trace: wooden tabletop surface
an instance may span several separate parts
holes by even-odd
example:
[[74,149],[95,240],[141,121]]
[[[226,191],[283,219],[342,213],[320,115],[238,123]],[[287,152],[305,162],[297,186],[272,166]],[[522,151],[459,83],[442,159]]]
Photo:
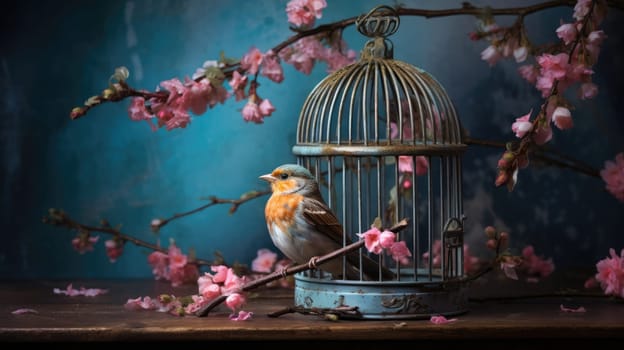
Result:
[[[537,283],[488,281],[474,286],[468,312],[458,316],[456,322],[438,326],[427,320],[347,320],[329,321],[317,316],[289,313],[273,319],[266,315],[292,305],[293,300],[292,291],[285,289],[259,289],[244,308],[255,313],[249,321],[232,321],[228,318],[229,310],[223,305],[216,308],[206,317],[179,317],[154,311],[132,311],[124,308],[124,303],[131,298],[171,293],[179,296],[196,294],[196,287],[189,286],[173,288],[166,282],[150,280],[101,280],[47,281],[0,281],[0,342],[48,342],[179,341],[225,342],[234,341],[271,341],[307,343],[317,341],[355,341],[372,346],[381,342],[419,341],[423,344],[430,343],[490,340],[487,344],[494,346],[506,342],[511,345],[530,340],[543,344],[594,344],[598,341],[615,340],[621,349],[624,339],[624,301],[602,297],[597,293],[592,296],[551,296],[526,298],[522,296],[548,294],[557,281]],[[54,288],[64,289],[71,282],[74,287],[99,288],[109,289],[108,293],[94,297],[79,296],[71,297],[52,293]],[[585,307],[586,313],[562,312],[560,304]],[[18,315],[11,312],[20,308],[31,308],[38,312]]]

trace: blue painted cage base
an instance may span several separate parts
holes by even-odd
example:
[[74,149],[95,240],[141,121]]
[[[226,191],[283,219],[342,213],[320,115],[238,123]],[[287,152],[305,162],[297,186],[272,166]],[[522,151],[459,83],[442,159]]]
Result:
[[467,296],[465,284],[460,282],[438,281],[418,276],[418,280],[385,281],[381,282],[342,280],[333,280],[328,277],[311,277],[299,272],[295,277],[295,290],[294,295],[295,305],[309,309],[334,309],[339,310],[351,307],[357,307],[357,313],[345,315],[341,313],[341,318],[366,319],[427,319],[435,315],[452,316],[467,312]]

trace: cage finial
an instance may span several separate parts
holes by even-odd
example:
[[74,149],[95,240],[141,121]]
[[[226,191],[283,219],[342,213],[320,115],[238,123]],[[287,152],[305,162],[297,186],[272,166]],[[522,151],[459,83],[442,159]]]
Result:
[[374,8],[366,14],[359,16],[356,20],[356,25],[359,32],[364,35],[372,39],[367,42],[362,52],[362,59],[377,58],[385,58],[389,59],[393,58],[393,44],[387,37],[395,33],[400,25],[400,18],[397,14],[394,8],[385,5],[381,5]]

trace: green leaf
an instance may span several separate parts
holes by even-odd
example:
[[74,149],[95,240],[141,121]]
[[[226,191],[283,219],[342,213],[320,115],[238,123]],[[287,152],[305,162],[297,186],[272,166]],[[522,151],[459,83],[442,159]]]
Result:
[[208,67],[205,71],[205,76],[213,86],[217,86],[222,85],[222,84],[225,79],[225,75],[220,68],[216,67]]
[[234,58],[230,58],[226,57],[223,51],[221,51],[220,54],[219,62],[224,64],[227,65],[234,65],[239,63],[239,60]]

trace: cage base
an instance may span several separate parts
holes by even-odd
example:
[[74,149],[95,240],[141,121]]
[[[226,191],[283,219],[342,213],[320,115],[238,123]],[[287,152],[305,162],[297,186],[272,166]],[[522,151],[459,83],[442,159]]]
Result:
[[452,316],[468,312],[466,287],[460,283],[456,283],[429,281],[425,282],[401,281],[376,282],[322,279],[309,277],[301,274],[296,274],[294,295],[295,305],[308,309],[321,309],[338,311],[356,307],[357,313],[340,314],[341,318],[364,319],[427,319],[435,315]]

